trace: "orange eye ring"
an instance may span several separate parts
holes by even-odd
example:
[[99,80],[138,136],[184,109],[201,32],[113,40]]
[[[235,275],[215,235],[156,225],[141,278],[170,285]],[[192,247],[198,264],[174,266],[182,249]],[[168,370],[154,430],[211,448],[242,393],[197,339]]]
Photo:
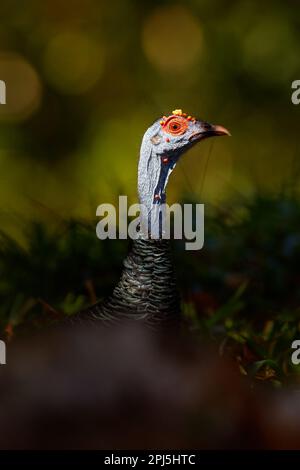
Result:
[[175,136],[184,134],[186,130],[188,127],[188,122],[186,118],[178,116],[170,116],[165,122],[164,120],[162,127],[163,131],[167,133]]

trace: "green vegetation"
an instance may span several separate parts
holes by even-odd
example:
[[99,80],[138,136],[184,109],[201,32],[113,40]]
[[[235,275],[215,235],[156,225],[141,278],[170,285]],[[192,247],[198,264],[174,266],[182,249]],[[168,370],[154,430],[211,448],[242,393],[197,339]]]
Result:
[[[204,335],[219,345],[220,354],[229,354],[234,357],[242,373],[271,383],[277,386],[299,382],[299,368],[291,364],[291,342],[300,337],[300,272],[300,201],[285,192],[277,197],[258,194],[251,199],[216,210],[207,210],[204,249],[198,252],[186,252],[182,242],[173,242],[179,283],[183,297],[183,309],[192,329],[199,335],[199,341]],[[0,256],[0,322],[7,335],[18,334],[43,326],[66,315],[70,315],[108,294],[117,281],[128,246],[127,241],[99,241],[95,235],[95,223],[71,220],[51,230],[41,223],[33,223],[26,234],[26,241],[23,247],[11,237],[2,232]]]

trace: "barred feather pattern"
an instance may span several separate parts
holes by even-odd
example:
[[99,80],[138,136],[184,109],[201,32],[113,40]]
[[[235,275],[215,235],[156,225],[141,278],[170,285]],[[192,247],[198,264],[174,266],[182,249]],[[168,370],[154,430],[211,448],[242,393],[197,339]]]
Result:
[[97,320],[109,324],[117,323],[121,320],[135,320],[142,321],[151,326],[178,324],[180,311],[180,300],[176,284],[171,253],[170,240],[157,240],[140,238],[132,241],[132,248],[124,262],[124,268],[119,283],[115,288],[111,297],[105,301],[97,304],[79,314],[80,319],[92,321]]

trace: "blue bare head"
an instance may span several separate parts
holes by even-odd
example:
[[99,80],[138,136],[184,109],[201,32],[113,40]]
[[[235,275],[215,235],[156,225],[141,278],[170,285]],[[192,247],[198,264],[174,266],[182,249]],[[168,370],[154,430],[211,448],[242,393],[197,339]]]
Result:
[[170,116],[161,118],[155,121],[148,129],[144,135],[141,147],[138,174],[138,187],[140,203],[147,207],[150,212],[152,204],[160,204],[165,202],[166,196],[165,192],[169,176],[174,169],[180,156],[197,143],[209,137],[218,136],[230,135],[229,131],[222,126],[209,124],[205,121],[189,116],[180,110],[175,110]]

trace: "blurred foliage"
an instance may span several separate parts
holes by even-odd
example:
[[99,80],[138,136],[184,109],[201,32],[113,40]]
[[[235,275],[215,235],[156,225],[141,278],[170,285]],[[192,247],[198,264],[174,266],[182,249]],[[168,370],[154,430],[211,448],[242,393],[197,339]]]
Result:
[[[131,203],[136,200],[136,168],[140,141],[145,130],[154,119],[177,108],[229,128],[234,138],[204,142],[182,158],[168,188],[171,203],[187,190],[194,194],[192,199],[217,206],[206,215],[206,248],[199,253],[187,253],[179,243],[175,245],[185,311],[197,331],[210,335],[237,358],[241,371],[278,384],[294,379],[295,370],[289,362],[291,340],[299,333],[299,235],[300,205],[296,196],[299,188],[298,141],[298,108],[290,103],[291,84],[300,74],[298,46],[300,37],[299,3],[293,0],[256,2],[248,0],[154,0],[148,3],[135,0],[116,0],[112,3],[98,0],[27,0],[25,9],[18,0],[0,0],[0,78],[7,84],[7,104],[0,107],[0,217],[2,229],[0,251],[0,323],[10,336],[17,325],[40,324],[62,314],[70,314],[104,296],[117,281],[127,244],[119,241],[99,242],[95,237],[94,224],[86,223],[101,202],[116,202],[119,194],[127,194]],[[281,187],[291,181],[295,195],[277,194]]]
[[[291,365],[292,341],[300,337],[300,293],[299,289],[300,237],[300,202],[288,191],[278,196],[258,194],[240,204],[234,203],[220,209],[208,209],[206,216],[204,249],[194,252],[185,251],[183,242],[173,241],[179,284],[183,297],[183,310],[192,329],[201,337],[209,337],[219,344],[221,354],[231,354],[235,359],[242,374],[278,385],[285,383],[299,383],[299,367]],[[95,235],[95,224],[72,220],[50,230],[44,224],[34,223],[26,234],[27,242],[24,246],[2,232],[0,256],[0,318],[2,327],[8,335],[48,324],[69,315],[107,295],[117,282],[128,247],[126,241],[113,240],[99,241]]]
[[197,331],[204,332],[220,343],[220,351],[223,355],[225,349],[236,358],[242,374],[252,375],[259,379],[269,381],[278,386],[283,382],[299,382],[299,367],[291,364],[291,343],[300,336],[300,293],[299,289],[300,239],[300,202],[294,195],[285,191],[276,196],[258,193],[253,198],[243,201],[243,205],[235,202],[214,211],[214,214],[206,217],[206,239],[203,251],[191,253],[180,253],[180,284],[184,292],[185,304],[185,312]]
[[[182,108],[192,114],[225,126],[231,130],[233,138],[215,142],[201,199],[221,202],[234,187],[247,195],[252,192],[253,183],[276,191],[283,181],[294,173],[295,155],[298,144],[298,108],[290,103],[291,82],[300,74],[298,51],[300,15],[298,2],[274,0],[263,2],[232,0],[155,0],[149,3],[132,0],[115,0],[112,4],[103,0],[44,0],[28,0],[24,9],[17,0],[2,0],[0,7],[0,78],[7,83],[7,104],[0,107],[0,170],[1,226],[12,232],[21,232],[12,219],[12,215],[41,219],[42,215],[31,202],[37,201],[66,218],[89,217],[101,202],[114,202],[118,193],[127,194],[133,201],[136,197],[136,168],[139,146],[144,131],[154,119],[176,108]],[[185,157],[180,164],[189,176],[192,187],[196,188],[203,171],[203,159],[213,143],[206,142],[191,150],[191,157]],[[187,189],[184,174],[179,170],[174,173],[170,187],[170,201]]]
[[6,234],[1,232],[0,267],[1,279],[0,286],[1,318],[2,328],[8,324],[10,329],[21,323],[33,321],[32,326],[38,326],[52,319],[56,321],[62,314],[71,314],[76,312],[83,306],[96,301],[95,285],[97,289],[97,297],[103,297],[117,281],[122,268],[121,261],[126,253],[126,242],[108,240],[100,242],[96,237],[94,228],[91,224],[81,221],[70,220],[58,228],[49,231],[46,225],[36,222],[29,226],[25,237],[27,241],[25,246],[20,245],[17,241]]

